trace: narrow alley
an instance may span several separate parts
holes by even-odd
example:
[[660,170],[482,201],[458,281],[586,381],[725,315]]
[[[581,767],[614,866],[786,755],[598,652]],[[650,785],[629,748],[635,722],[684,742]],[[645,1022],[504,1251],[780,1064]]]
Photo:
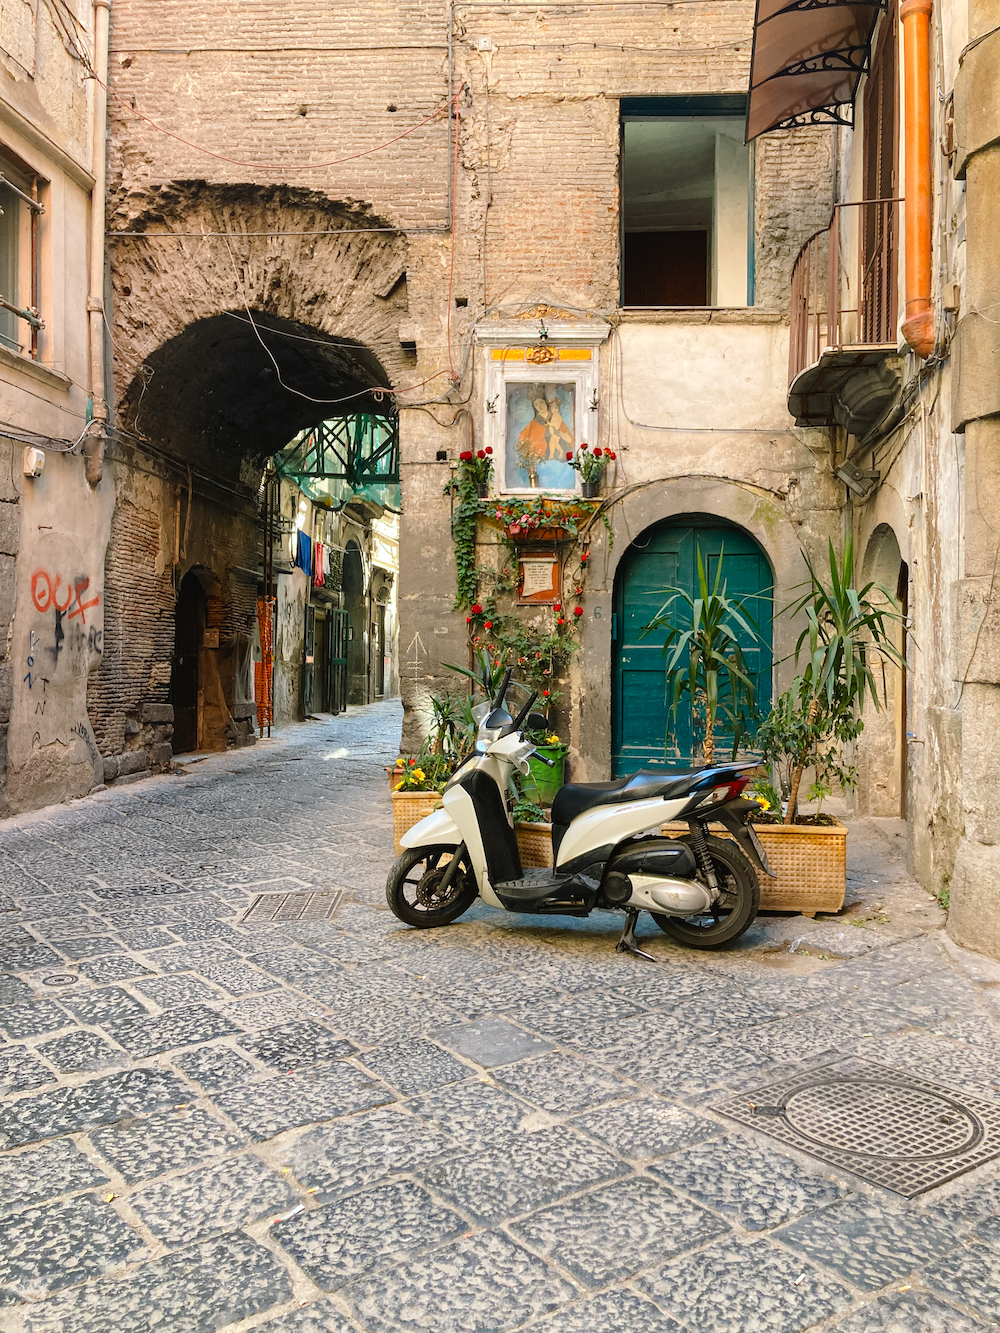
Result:
[[[402,709],[391,701],[348,710],[164,775],[6,822],[0,830],[0,1088],[0,1329],[20,1333],[122,1333],[260,1329],[273,1333],[507,1333],[705,1333],[709,1330],[963,1333],[1000,1326],[1000,1141],[996,966],[946,945],[937,904],[905,878],[891,852],[896,823],[854,823],[847,908],[836,918],[762,916],[733,952],[699,955],[647,934],[656,965],[615,954],[616,920],[604,912],[582,922],[505,916],[477,904],[459,923],[435,933],[403,928],[385,907],[384,880],[393,855],[386,766],[396,757]],[[810,1118],[808,1075],[842,1076],[843,1112],[835,1126]],[[773,1104],[798,1099],[796,1142],[781,1142]],[[894,1086],[850,1077],[873,1066],[897,1071]],[[889,1128],[896,1160],[878,1140]]]

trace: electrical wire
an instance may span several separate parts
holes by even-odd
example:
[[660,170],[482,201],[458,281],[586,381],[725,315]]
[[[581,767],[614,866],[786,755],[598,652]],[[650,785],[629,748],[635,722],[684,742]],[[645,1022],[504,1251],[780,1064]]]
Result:
[[84,55],[82,59],[88,71],[88,76],[97,82],[130,113],[150,126],[156,131],[193,150],[220,161],[243,168],[255,170],[292,172],[325,169],[372,155],[383,150],[409,136],[438,118],[456,102],[458,94],[448,99],[432,113],[413,126],[390,139],[371,148],[324,162],[297,164],[284,162],[276,163],[247,162],[219,153],[188,140],[163,127],[139,110],[102,80],[97,74],[88,58]]
[[457,201],[459,132],[458,98],[466,86],[464,82],[452,99],[450,113],[454,121],[454,139],[450,218],[450,255],[446,321],[446,337],[450,377],[454,384],[456,379],[452,348],[451,329],[452,302],[454,278]]
[[34,447],[53,452],[69,454],[76,453],[92,426],[101,424],[93,420],[89,420],[75,441],[50,436],[0,420],[0,436]]

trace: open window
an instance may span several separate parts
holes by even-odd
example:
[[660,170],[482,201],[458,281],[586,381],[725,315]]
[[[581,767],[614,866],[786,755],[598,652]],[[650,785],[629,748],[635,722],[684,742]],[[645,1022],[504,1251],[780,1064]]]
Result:
[[670,307],[743,306],[753,304],[751,176],[750,149],[744,144],[746,99],[742,96],[654,98],[622,101],[622,304],[627,307]]
[[0,347],[37,358],[39,329],[43,328],[38,309],[40,303],[39,288],[38,218],[42,210],[39,202],[40,180],[20,161],[0,149]]

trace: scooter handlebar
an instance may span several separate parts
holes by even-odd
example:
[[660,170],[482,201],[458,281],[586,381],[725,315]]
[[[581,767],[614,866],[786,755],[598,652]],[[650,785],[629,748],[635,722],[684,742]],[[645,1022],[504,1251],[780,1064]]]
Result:
[[531,757],[540,761],[549,767],[556,767],[556,761],[545,756],[536,751]]

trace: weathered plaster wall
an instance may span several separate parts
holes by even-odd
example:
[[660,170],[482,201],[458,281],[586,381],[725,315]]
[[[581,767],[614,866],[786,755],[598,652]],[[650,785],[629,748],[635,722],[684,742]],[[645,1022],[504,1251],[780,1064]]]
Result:
[[78,458],[48,454],[42,476],[26,482],[21,504],[22,518],[12,652],[14,688],[9,739],[8,800],[13,811],[84,794],[103,779],[103,765],[87,709],[87,688],[103,659],[105,626],[104,561],[114,502],[113,485],[105,483],[93,490],[87,484]]

